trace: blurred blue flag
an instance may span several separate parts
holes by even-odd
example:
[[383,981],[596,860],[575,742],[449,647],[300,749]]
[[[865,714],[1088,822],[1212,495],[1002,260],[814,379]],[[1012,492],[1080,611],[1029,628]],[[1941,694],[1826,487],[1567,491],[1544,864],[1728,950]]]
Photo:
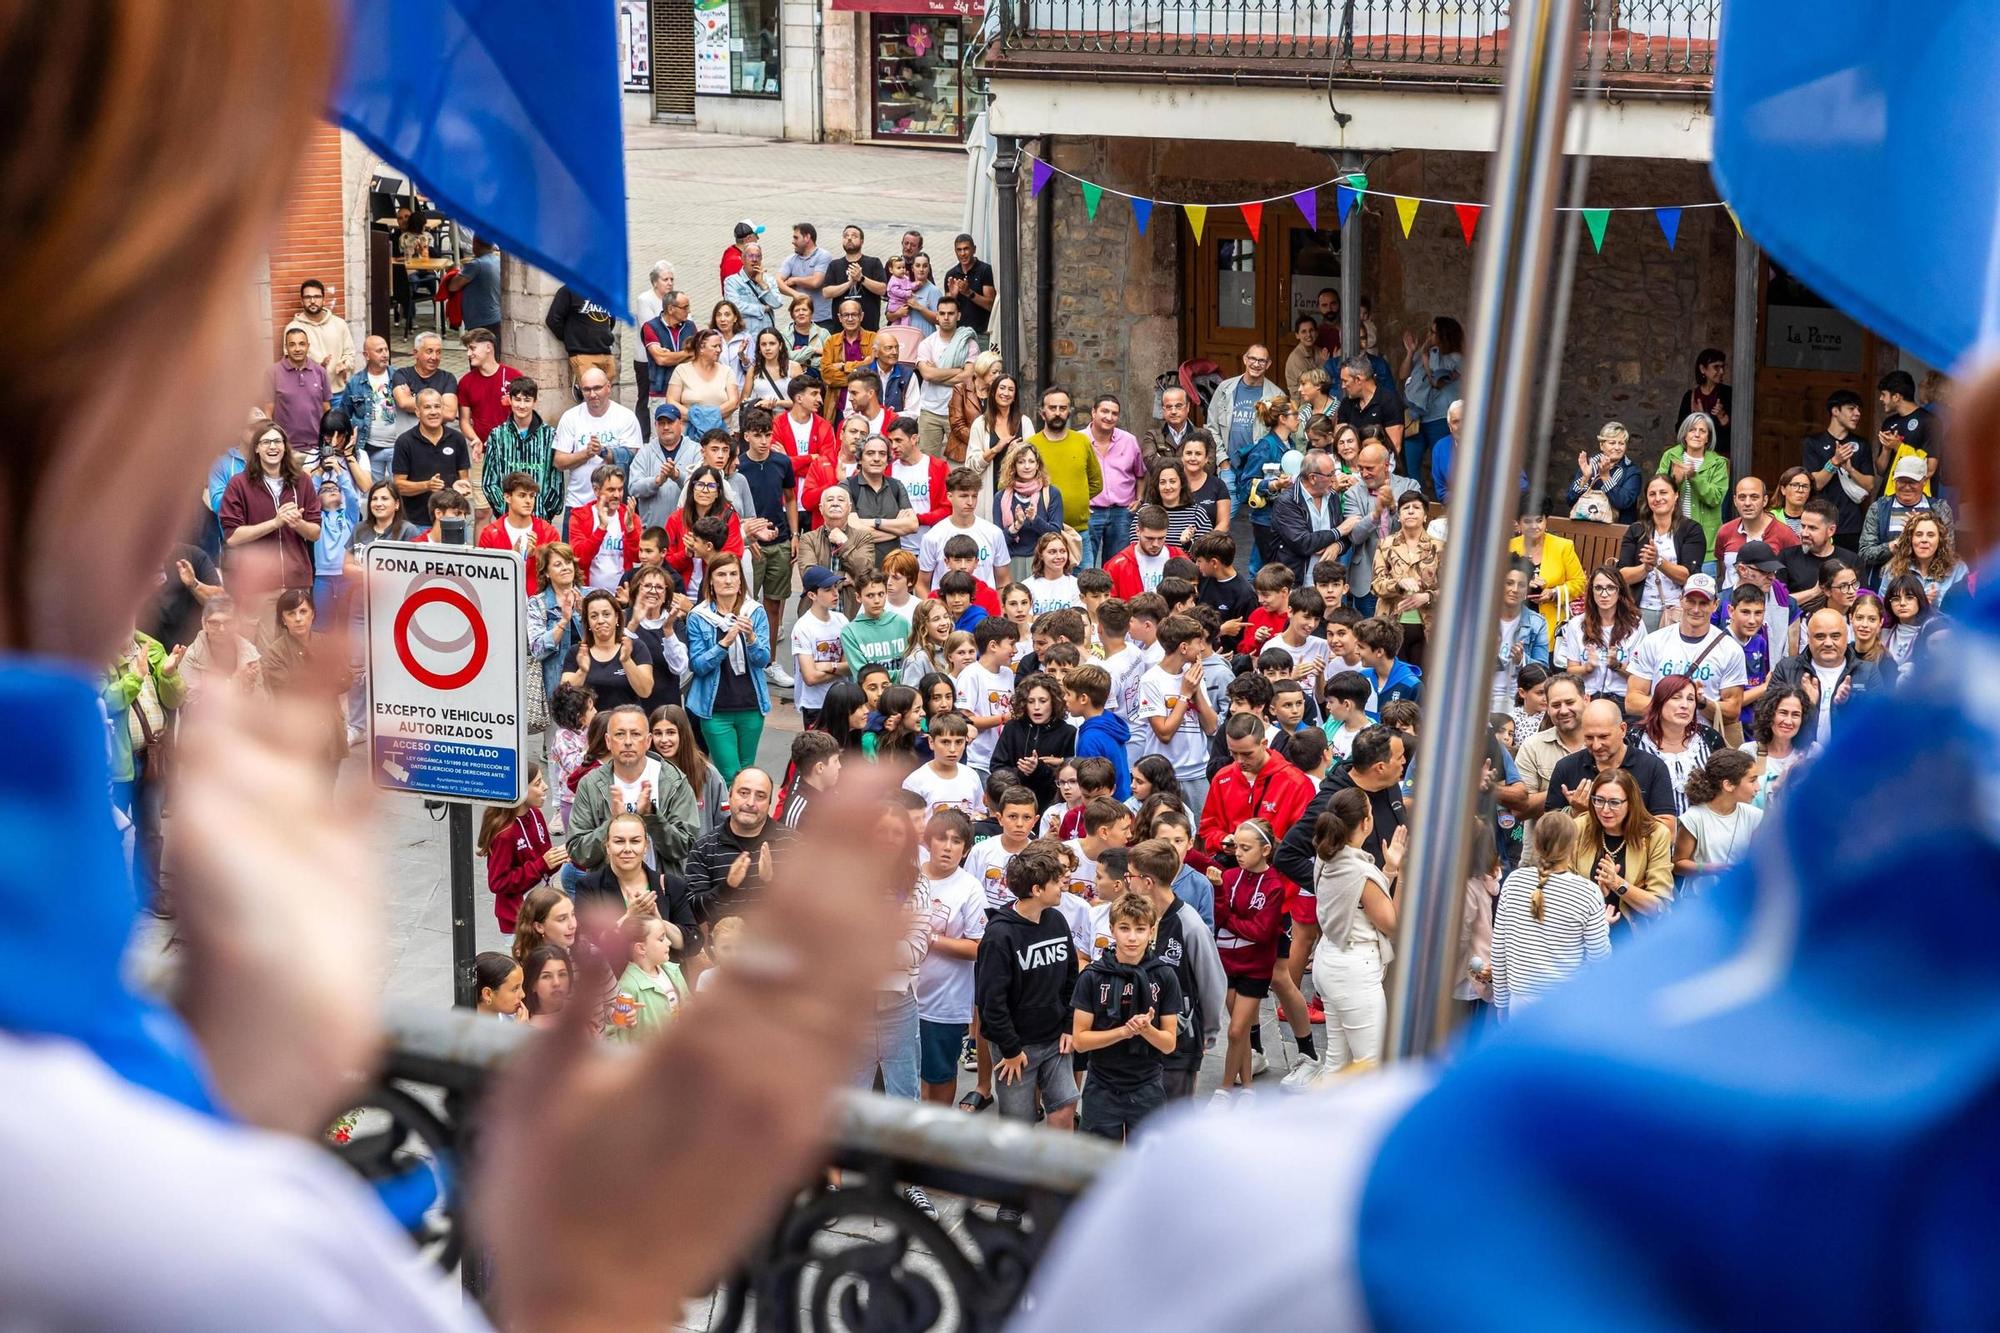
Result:
[[1824,0],[1811,6],[1734,0],[1724,5],[1714,93],[1714,177],[1745,231],[1797,278],[1871,328],[1940,368],[1949,368],[1994,332],[1999,305],[1996,214],[2000,207],[2000,79],[2000,14],[1990,0],[1933,0],[1898,11],[1892,23],[1879,5],[1861,0]]
[[445,213],[507,252],[532,262],[622,318],[628,318],[626,208],[615,6],[605,4],[551,6],[522,0],[439,0],[419,6],[387,0],[349,0],[348,66],[332,110],[341,124],[409,177]]

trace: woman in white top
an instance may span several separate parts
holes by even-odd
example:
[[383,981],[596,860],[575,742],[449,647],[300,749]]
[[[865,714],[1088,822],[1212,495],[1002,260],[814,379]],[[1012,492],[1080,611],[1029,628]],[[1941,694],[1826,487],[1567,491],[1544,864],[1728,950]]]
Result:
[[1639,586],[1638,602],[1646,629],[1650,632],[1661,625],[1677,623],[1677,609],[1686,578],[1701,568],[1704,546],[1699,524],[1680,515],[1678,490],[1670,478],[1657,475],[1647,481],[1644,494],[1646,514],[1626,530],[1619,557],[1621,577],[1627,584]]
[[775,416],[790,411],[789,382],[795,372],[782,335],[769,327],[756,333],[753,345],[752,368],[746,380],[741,400],[744,405],[764,408]]
[[1638,605],[1615,563],[1606,563],[1590,574],[1584,606],[1564,625],[1553,648],[1553,665],[1577,678],[1587,697],[1610,695],[1622,700],[1626,692],[1630,660],[1646,633]]
[[998,358],[983,398],[984,408],[968,427],[965,465],[981,474],[981,491],[977,514],[992,514],[995,490],[999,482],[999,469],[1008,450],[1025,436],[1027,425],[1020,404],[1020,390],[1018,378],[998,369]]
[[723,300],[717,302],[711,313],[711,327],[723,335],[724,343],[719,359],[723,368],[729,372],[736,386],[741,387],[750,370],[752,357],[751,336],[739,309],[732,301]]
[[1807,697],[1801,689],[1779,687],[1768,692],[1757,708],[1754,736],[1740,747],[1755,758],[1757,783],[1752,803],[1760,810],[1768,812],[1781,781],[1809,747],[1801,743],[1800,735],[1808,705]]
[[1718,751],[1687,782],[1688,805],[1681,815],[1676,829],[1673,868],[1683,881],[1683,894],[1741,859],[1764,814],[1752,804],[1758,782],[1755,758],[1740,749]]
[[1070,571],[1076,556],[1068,532],[1047,532],[1037,542],[1030,558],[1028,576],[1021,580],[1033,598],[1036,615],[1052,610],[1081,607],[1083,603],[1076,578]]
[[1396,904],[1389,895],[1403,858],[1405,831],[1400,827],[1384,850],[1384,865],[1379,869],[1361,846],[1373,831],[1371,803],[1366,793],[1352,786],[1337,792],[1315,824],[1314,894],[1321,934],[1312,954],[1313,981],[1327,1013],[1325,1050],[1319,1068],[1331,1071],[1355,1062],[1380,1060],[1387,1015],[1382,972],[1395,955],[1391,941],[1396,924]]
[[1496,910],[1492,945],[1491,976],[1495,1008],[1503,1015],[1533,1000],[1578,970],[1585,962],[1610,952],[1605,904],[1600,888],[1572,870],[1577,837],[1576,823],[1565,811],[1545,813],[1537,822],[1534,837],[1537,865],[1516,870],[1503,881]]
[[935,599],[925,599],[912,606],[911,625],[900,683],[915,687],[929,674],[951,675],[944,644],[952,632],[951,619],[942,602]]

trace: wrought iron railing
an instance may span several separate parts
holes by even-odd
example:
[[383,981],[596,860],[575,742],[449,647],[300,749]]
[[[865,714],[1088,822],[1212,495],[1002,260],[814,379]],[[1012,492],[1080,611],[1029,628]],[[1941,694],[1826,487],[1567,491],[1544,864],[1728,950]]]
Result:
[[[863,1328],[893,1333],[948,1327],[977,1333],[1002,1327],[1070,1203],[1114,1157],[1117,1149],[1098,1140],[857,1092],[846,1095],[830,1164],[841,1172],[838,1189],[816,1182],[800,1190],[777,1225],[714,1297],[709,1329],[719,1333],[754,1327],[760,1330]],[[533,1031],[464,1013],[405,1011],[392,1016],[392,1052],[382,1083],[356,1102],[353,1136],[334,1149],[392,1200],[438,1193],[410,1227],[427,1256],[448,1270],[458,1267],[472,1296],[484,1296],[486,1265],[462,1207],[468,1178],[477,1171],[480,1100],[490,1076]],[[932,1219],[904,1196],[906,1185],[929,1191],[944,1206],[945,1220]],[[991,1215],[961,1205],[979,1199]]]
[[[1513,0],[1001,0],[1003,51],[1204,58],[1271,58],[1296,61],[1330,62],[1357,74],[1393,72],[1395,67],[1415,67],[1480,79],[1498,79],[1508,35]],[[1705,78],[1711,74],[1722,0],[1584,0],[1584,31],[1609,32],[1603,61],[1606,78],[1640,75]],[[1587,56],[1579,46],[1579,70]]]

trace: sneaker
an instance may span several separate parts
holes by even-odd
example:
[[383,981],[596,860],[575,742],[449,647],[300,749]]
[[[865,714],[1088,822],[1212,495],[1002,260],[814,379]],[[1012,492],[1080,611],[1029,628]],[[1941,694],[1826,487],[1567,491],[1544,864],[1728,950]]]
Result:
[[1317,1060],[1302,1060],[1281,1080],[1281,1087],[1286,1090],[1302,1090],[1310,1086],[1321,1070],[1321,1062]]
[[1231,1105],[1233,1097],[1232,1091],[1228,1089],[1217,1089],[1212,1094],[1210,1100],[1210,1109],[1226,1109]]
[[968,1038],[963,1042],[959,1064],[962,1071],[977,1073],[977,1053],[972,1041]]
[[1317,994],[1309,1001],[1308,1012],[1309,1023],[1316,1025],[1324,1025],[1326,1021],[1326,1016],[1322,1000]]
[[1276,1022],[1282,1025],[1288,1025],[1289,1021],[1288,1012],[1281,1002],[1275,1008],[1275,1018]]
[[765,675],[768,682],[773,685],[783,689],[792,689],[795,683],[793,676],[786,672],[777,663],[773,662],[765,670]]
[[939,1219],[939,1211],[922,1189],[914,1186],[906,1186],[903,1191],[904,1198],[928,1218],[934,1221]]
[[1259,1051],[1253,1051],[1251,1057],[1251,1072],[1253,1077],[1261,1075],[1268,1072],[1270,1066],[1266,1053]]

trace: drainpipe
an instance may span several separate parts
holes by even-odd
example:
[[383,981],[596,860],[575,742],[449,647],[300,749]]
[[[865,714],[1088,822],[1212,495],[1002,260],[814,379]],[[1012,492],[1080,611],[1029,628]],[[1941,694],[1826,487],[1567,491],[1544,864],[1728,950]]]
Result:
[[1581,0],[1515,0],[1497,148],[1492,161],[1490,201],[1479,233],[1464,384],[1465,420],[1455,458],[1439,603],[1427,664],[1424,751],[1416,775],[1415,824],[1398,903],[1397,968],[1390,1003],[1389,1059],[1410,1059],[1438,1050],[1450,1028],[1452,987],[1464,962],[1458,956],[1460,909],[1473,846],[1469,822],[1485,753],[1500,576],[1517,504],[1516,486],[1534,424],[1537,379],[1550,370],[1538,350],[1546,346],[1558,228],[1554,208],[1564,167],[1562,141],[1571,99]]
[[[1053,303],[1054,295],[1053,264],[1054,189],[1044,189],[1037,200],[1036,246],[1036,394],[1053,381]],[[1053,142],[1044,139],[1041,150],[1044,155],[1052,154]]]
[[1003,363],[1012,373],[1017,373],[1021,363],[1021,341],[1020,264],[1018,194],[1020,154],[1020,140],[1016,135],[996,136],[995,174],[998,270],[996,276],[1000,350]]

